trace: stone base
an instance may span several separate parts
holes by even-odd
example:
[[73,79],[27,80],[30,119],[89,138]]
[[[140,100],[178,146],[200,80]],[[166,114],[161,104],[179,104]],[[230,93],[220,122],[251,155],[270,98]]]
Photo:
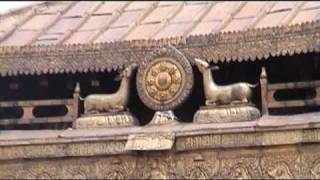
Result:
[[260,111],[256,108],[252,106],[246,105],[235,105],[233,106],[206,106],[200,107],[200,109],[195,113],[194,118],[194,122],[197,123],[225,123],[234,122],[251,121],[257,119],[261,116]]
[[179,123],[178,120],[178,118],[174,115],[172,114],[171,116],[163,113],[164,112],[156,112],[153,117],[151,121],[151,122],[148,123],[148,125],[159,125],[170,124],[174,124]]
[[128,112],[119,112],[115,113],[108,113],[93,115],[85,115],[79,118],[75,121],[74,120],[73,127],[75,129],[84,129],[99,128],[103,128],[122,127],[135,126],[139,124],[135,117],[130,113]]

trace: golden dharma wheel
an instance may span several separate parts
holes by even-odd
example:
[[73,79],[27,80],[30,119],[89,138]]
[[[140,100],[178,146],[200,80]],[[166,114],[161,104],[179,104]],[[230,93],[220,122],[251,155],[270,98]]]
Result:
[[192,68],[189,62],[180,52],[175,49],[171,48],[162,48],[160,51],[154,52],[146,58],[144,62],[140,64],[140,67],[137,74],[137,86],[138,94],[143,103],[153,110],[171,110],[175,108],[181,104],[186,100],[190,93],[192,89],[193,83],[193,73]]

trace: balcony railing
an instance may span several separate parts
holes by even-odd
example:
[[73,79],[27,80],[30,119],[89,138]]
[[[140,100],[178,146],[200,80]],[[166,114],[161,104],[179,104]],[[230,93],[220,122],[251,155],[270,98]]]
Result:
[[[298,82],[283,83],[269,84],[267,79],[267,75],[265,69],[266,68],[263,68],[260,76],[261,92],[262,114],[269,114],[269,109],[276,108],[300,107],[307,106],[320,106],[320,81],[316,81]],[[304,90],[302,89],[312,90],[314,93],[311,98],[300,99],[278,100],[274,97],[278,90],[279,91],[288,90]],[[292,97],[295,98],[297,97]]]
[[[79,86],[77,83],[73,96],[73,98],[67,99],[43,100],[34,100],[14,101],[0,102],[0,110],[8,109],[13,108],[18,108],[22,109],[22,115],[16,119],[16,117],[10,118],[0,118],[0,125],[19,124],[45,123],[69,122],[73,121],[78,117],[79,97]],[[36,111],[40,108],[45,109],[49,112],[55,108],[56,111],[58,106],[58,111],[66,111],[61,113],[57,113],[57,115],[51,114],[47,116],[43,112],[42,115],[37,115]]]

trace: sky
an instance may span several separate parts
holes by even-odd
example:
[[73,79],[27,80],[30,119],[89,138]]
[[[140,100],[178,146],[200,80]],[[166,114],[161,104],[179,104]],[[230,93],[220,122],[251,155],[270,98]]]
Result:
[[32,4],[41,3],[41,1],[0,1],[0,14],[2,14],[14,9],[21,7],[22,7]]

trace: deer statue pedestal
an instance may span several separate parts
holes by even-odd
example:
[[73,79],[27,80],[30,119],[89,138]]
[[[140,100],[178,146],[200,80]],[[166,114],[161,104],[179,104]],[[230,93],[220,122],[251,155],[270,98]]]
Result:
[[200,72],[202,73],[203,79],[204,92],[206,100],[205,102],[206,106],[202,107],[198,110],[194,116],[194,123],[223,123],[234,122],[249,121],[257,119],[260,117],[260,111],[256,108],[250,104],[252,93],[251,88],[255,88],[258,84],[253,85],[245,82],[241,82],[235,83],[228,85],[217,85],[214,80],[214,77],[211,70],[218,70],[220,67],[216,66],[211,67],[208,62],[196,58],[194,61]]
[[119,75],[116,79],[121,80],[119,89],[115,93],[109,94],[92,94],[87,96],[84,100],[84,108],[85,114],[81,117],[76,120],[73,124],[73,128],[77,129],[86,128],[101,128],[120,127],[124,127],[129,126],[138,125],[138,121],[129,112],[127,107],[129,99],[130,89],[130,77],[132,76],[133,72],[138,66],[138,64],[134,63],[127,66]]
[[82,129],[103,128],[124,127],[132,126],[136,126],[139,124],[137,120],[131,113],[127,111],[122,111],[124,112],[108,113],[104,113],[93,115],[84,115],[76,120],[73,124],[73,128],[76,129]]
[[261,115],[259,110],[253,106],[244,104],[242,105],[237,105],[213,106],[211,105],[199,107],[201,108],[195,113],[194,118],[194,123],[224,123],[235,122],[250,121],[258,119]]

